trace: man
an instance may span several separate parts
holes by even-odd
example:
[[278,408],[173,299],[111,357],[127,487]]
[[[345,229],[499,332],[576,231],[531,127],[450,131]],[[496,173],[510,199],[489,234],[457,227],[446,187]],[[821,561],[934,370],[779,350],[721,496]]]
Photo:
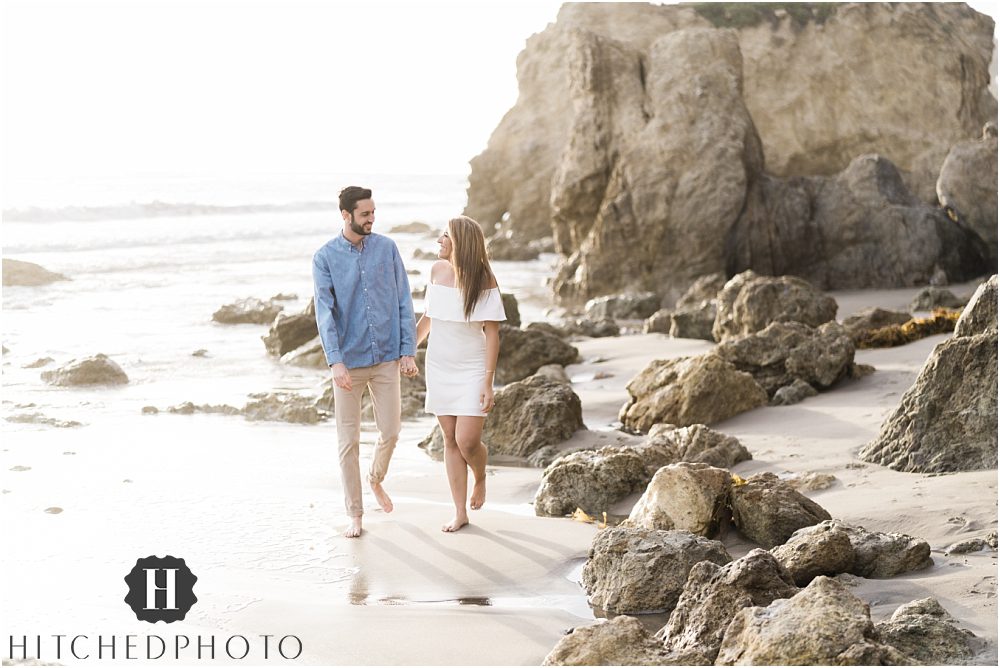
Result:
[[371,190],[350,185],[341,191],[339,205],[344,222],[342,233],[318,250],[313,257],[313,271],[317,325],[328,364],[332,371],[341,474],[350,525],[344,533],[347,538],[361,536],[363,510],[359,458],[361,410],[361,399],[366,387],[370,390],[379,436],[367,478],[375,497],[385,513],[393,511],[392,501],[382,486],[400,430],[400,374],[416,376],[415,351],[415,321],[408,278],[396,245],[389,237],[371,233],[376,212]]

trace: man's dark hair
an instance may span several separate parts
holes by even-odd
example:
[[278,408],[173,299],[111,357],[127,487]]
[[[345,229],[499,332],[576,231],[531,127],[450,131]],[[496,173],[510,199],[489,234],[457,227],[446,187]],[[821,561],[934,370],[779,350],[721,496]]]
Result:
[[372,198],[372,190],[356,186],[347,186],[339,194],[339,202],[340,210],[352,213],[356,207],[358,201]]

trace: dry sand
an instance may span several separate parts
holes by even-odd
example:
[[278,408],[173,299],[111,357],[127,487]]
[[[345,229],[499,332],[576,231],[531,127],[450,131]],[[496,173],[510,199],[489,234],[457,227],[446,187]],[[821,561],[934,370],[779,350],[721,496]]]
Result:
[[[488,505],[473,514],[473,525],[454,535],[438,530],[450,514],[444,468],[414,446],[432,427],[430,418],[407,423],[386,486],[397,504],[394,513],[368,512],[365,535],[359,541],[340,538],[342,505],[334,448],[335,426],[301,427],[247,423],[235,417],[162,415],[137,418],[112,430],[95,425],[83,431],[53,429],[21,433],[2,447],[2,510],[6,537],[2,572],[5,635],[75,633],[243,636],[296,634],[305,646],[299,664],[538,664],[567,629],[594,621],[576,579],[597,527],[565,519],[534,518],[531,502],[542,473],[538,469],[490,466]],[[817,471],[837,476],[831,489],[807,493],[836,517],[876,530],[905,532],[930,542],[934,567],[886,580],[859,580],[854,592],[871,603],[876,621],[911,599],[932,596],[988,644],[976,663],[997,663],[996,552],[946,556],[941,550],[959,539],[984,535],[997,526],[997,472],[989,471],[936,476],[900,473],[856,461],[856,451],[875,435],[942,335],[898,348],[857,352],[857,360],[877,367],[876,373],[788,407],[765,407],[712,426],[741,439],[755,458],[733,468],[736,473]],[[712,347],[708,342],[670,339],[659,334],[577,341],[584,362],[567,369],[582,400],[589,432],[579,432],[570,445],[602,445],[634,439],[612,429],[628,380],[652,359],[699,353]],[[185,620],[168,626],[137,622],[124,602],[124,577],[138,558],[152,554],[184,557],[197,577],[197,602]],[[903,308],[917,290],[836,293],[843,317],[867,305]],[[732,531],[724,539],[735,557],[751,548]],[[374,435],[367,433],[361,463],[367,465]],[[614,510],[627,513],[629,500]]]

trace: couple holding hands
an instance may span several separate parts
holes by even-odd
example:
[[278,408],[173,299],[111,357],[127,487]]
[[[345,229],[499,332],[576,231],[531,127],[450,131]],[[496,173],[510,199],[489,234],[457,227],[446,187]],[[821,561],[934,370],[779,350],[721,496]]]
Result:
[[485,418],[494,405],[493,382],[499,350],[499,322],[506,319],[500,293],[487,256],[484,234],[477,222],[463,215],[450,220],[438,240],[438,260],[432,265],[422,318],[415,319],[408,277],[396,244],[386,236],[373,233],[375,206],[370,189],[351,186],[340,191],[339,207],[344,222],[342,232],[315,253],[313,262],[316,320],[326,359],[332,371],[341,474],[349,523],[344,537],[361,536],[363,508],[359,456],[361,425],[361,400],[366,388],[370,391],[379,436],[367,478],[375,498],[386,513],[394,508],[382,485],[401,427],[400,375],[417,376],[416,347],[429,336],[425,364],[426,393],[425,411],[436,415],[444,436],[446,470],[456,514],[441,530],[453,533],[468,524],[467,502],[469,468],[474,480],[468,506],[476,510],[485,503],[487,449],[480,439]]

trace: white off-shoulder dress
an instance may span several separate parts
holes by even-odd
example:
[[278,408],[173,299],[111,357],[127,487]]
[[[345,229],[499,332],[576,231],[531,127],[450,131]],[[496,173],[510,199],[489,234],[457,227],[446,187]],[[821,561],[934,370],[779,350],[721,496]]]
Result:
[[425,314],[431,321],[425,364],[426,388],[425,411],[437,415],[462,416],[486,416],[480,406],[480,397],[486,378],[486,338],[483,329],[483,321],[502,321],[506,319],[499,288],[487,290],[477,303],[469,319],[465,318],[461,289],[437,284],[428,284],[425,300]]

